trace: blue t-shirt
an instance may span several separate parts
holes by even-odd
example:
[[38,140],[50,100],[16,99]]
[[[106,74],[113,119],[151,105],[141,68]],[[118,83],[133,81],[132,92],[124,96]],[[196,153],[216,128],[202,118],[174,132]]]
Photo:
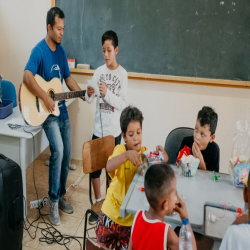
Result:
[[[25,70],[30,70],[34,75],[39,74],[45,81],[49,81],[55,77],[59,78],[62,84],[63,83],[63,79],[67,79],[70,75],[70,73],[67,61],[67,57],[64,48],[60,45],[56,45],[56,50],[54,51],[51,50],[44,39],[38,43],[33,49],[30,56],[29,60],[26,65]],[[64,100],[59,102],[60,116],[61,119],[67,119],[68,117],[67,109]]]

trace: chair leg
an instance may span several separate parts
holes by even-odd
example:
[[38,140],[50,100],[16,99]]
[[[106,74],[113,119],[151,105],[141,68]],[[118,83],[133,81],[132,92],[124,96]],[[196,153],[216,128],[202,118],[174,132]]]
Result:
[[93,205],[92,196],[92,185],[91,178],[91,174],[89,174],[89,194],[90,204]]
[[94,216],[98,219],[98,215],[90,209],[88,209],[85,214],[85,220],[84,227],[84,231],[83,246],[83,250],[85,250],[86,239],[87,225],[88,218],[88,214],[92,214]]
[[85,250],[86,239],[87,225],[88,214],[89,214],[91,210],[89,209],[88,209],[85,214],[85,218],[84,229],[84,233],[83,246],[83,250]]

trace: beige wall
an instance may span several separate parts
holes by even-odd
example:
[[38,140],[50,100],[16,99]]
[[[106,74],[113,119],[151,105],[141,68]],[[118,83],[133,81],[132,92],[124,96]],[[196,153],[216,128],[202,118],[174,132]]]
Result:
[[[135,105],[142,110],[145,119],[143,125],[143,145],[153,149],[158,144],[164,145],[166,137],[171,130],[180,126],[194,127],[197,113],[204,105],[212,105],[218,113],[219,117],[219,121],[215,141],[219,144],[221,151],[220,171],[227,172],[229,158],[231,151],[235,124],[238,119],[242,119],[249,118],[250,114],[250,101],[249,103],[250,90],[189,85],[175,84],[156,82],[129,80],[127,103]],[[0,45],[0,72],[7,79],[13,81],[17,89],[22,78],[23,69],[28,59],[31,50],[37,42],[41,40],[46,34],[45,21],[46,12],[50,7],[50,0],[45,0],[41,1],[29,0],[16,1],[12,0],[0,0],[0,30],[1,34]],[[89,105],[80,100],[76,100],[69,108],[69,112],[72,130],[73,150],[73,158],[77,159],[81,159],[82,144],[89,139],[94,125],[94,121],[95,103]],[[80,85],[82,89],[86,88],[86,81],[91,78],[89,76],[73,76]]]
[[[249,103],[250,90],[189,85],[142,81],[129,80],[127,100],[127,104],[131,104],[136,106],[142,110],[144,116],[143,131],[143,145],[152,148],[159,144],[164,146],[167,135],[173,129],[181,126],[194,127],[198,111],[205,105],[212,106],[218,112],[219,120],[215,140],[220,147],[221,152],[220,167],[220,172],[227,172],[229,159],[231,152],[236,120],[249,118],[250,114],[250,101]],[[91,131],[94,125],[95,102],[90,105],[78,100],[70,106],[69,109],[73,138],[73,157],[80,159],[81,155],[82,143],[90,138]],[[89,77],[85,76],[72,76],[80,83],[85,83]],[[85,84],[79,84],[83,89],[87,88]]]
[[19,85],[22,81],[23,71],[31,52],[32,48],[41,40],[46,36],[46,14],[51,6],[51,0],[0,0],[0,74],[3,74],[4,78],[13,82],[18,92]]

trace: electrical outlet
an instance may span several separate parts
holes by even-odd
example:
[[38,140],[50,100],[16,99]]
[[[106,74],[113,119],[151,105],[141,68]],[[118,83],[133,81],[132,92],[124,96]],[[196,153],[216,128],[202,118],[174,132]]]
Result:
[[44,206],[48,205],[47,204],[47,198],[43,199],[39,199],[39,202],[38,200],[32,201],[30,201],[30,207],[31,209],[35,208],[39,208],[37,207],[41,204]]

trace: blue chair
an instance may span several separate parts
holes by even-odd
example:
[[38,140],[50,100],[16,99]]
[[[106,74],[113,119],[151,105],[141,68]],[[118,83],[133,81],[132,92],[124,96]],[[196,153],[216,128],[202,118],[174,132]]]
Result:
[[17,100],[16,91],[15,87],[12,82],[6,80],[2,80],[1,85],[2,95],[2,99],[13,100],[13,108],[17,106]]
[[166,140],[164,149],[167,153],[169,157],[169,159],[168,163],[171,164],[175,164],[175,163],[177,159],[177,155],[179,151],[183,138],[188,136],[192,136],[193,134],[194,128],[180,127],[171,131],[168,136]]

